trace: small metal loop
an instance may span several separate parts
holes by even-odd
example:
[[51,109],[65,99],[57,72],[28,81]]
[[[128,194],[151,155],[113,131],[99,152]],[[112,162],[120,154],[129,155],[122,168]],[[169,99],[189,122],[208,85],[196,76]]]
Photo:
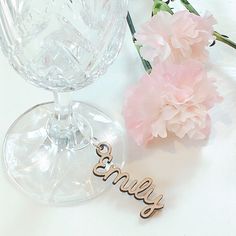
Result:
[[97,155],[101,157],[102,156],[110,156],[112,152],[112,148],[111,145],[105,142],[102,142],[98,144],[96,150]]
[[91,144],[97,148],[98,148],[99,143],[100,143],[96,137],[92,137],[90,140]]

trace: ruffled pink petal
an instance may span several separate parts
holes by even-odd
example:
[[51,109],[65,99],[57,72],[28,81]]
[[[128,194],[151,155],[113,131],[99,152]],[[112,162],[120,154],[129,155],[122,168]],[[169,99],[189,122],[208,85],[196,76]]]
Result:
[[194,139],[202,139],[207,138],[210,132],[210,118],[208,112],[214,105],[222,100],[216,89],[215,83],[215,79],[209,77],[204,66],[197,62],[187,60],[184,64],[178,65],[168,62],[162,63],[154,66],[151,74],[145,76],[134,86],[127,92],[124,108],[124,116],[127,129],[129,133],[137,143],[139,145],[146,144],[156,137],[164,138],[168,137],[168,133],[173,133],[180,138],[187,136]]
[[146,60],[150,60],[154,65],[164,61],[169,61],[177,63],[181,63],[184,61],[191,59],[202,61],[206,60],[208,57],[207,47],[214,39],[213,33],[214,29],[213,27],[216,23],[216,22],[213,16],[209,14],[205,14],[203,17],[195,15],[186,11],[179,11],[172,15],[166,12],[161,12],[154,16],[149,21],[142,25],[141,29],[134,35],[137,40],[137,44],[144,48],[141,50],[141,54]]

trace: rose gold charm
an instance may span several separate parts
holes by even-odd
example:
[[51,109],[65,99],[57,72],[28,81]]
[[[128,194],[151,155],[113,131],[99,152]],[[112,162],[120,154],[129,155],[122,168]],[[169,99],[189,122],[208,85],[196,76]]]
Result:
[[139,182],[140,181],[136,180],[130,181],[130,176],[127,172],[122,172],[120,168],[116,167],[112,162],[113,158],[111,145],[107,143],[101,143],[97,145],[96,152],[100,158],[98,163],[94,166],[93,171],[94,175],[98,177],[102,177],[103,181],[105,181],[109,178],[114,174],[116,174],[114,179],[112,183],[115,185],[120,181],[120,186],[119,188],[121,192],[126,192],[130,195],[133,195],[135,199],[143,201],[147,206],[140,212],[140,216],[145,219],[151,217],[157,211],[165,207],[160,202],[164,195],[159,195],[152,199],[150,197],[155,190],[155,186],[152,179],[148,177]]

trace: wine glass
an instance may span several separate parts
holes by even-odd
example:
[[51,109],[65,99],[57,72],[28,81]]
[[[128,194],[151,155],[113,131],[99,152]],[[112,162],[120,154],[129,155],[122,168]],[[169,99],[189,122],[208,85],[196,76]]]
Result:
[[121,126],[107,115],[95,107],[85,103],[71,100],[70,92],[80,89],[92,83],[95,79],[103,74],[116,57],[121,47],[126,28],[127,0],[0,0],[0,41],[1,49],[15,69],[19,73],[32,84],[53,92],[55,101],[37,105],[20,116],[8,130],[3,147],[3,163],[7,174],[11,181],[17,185],[19,189],[34,199],[46,204],[63,205],[72,204],[89,199],[104,191],[108,186],[92,174],[92,169],[99,159],[96,155],[94,146],[97,142],[104,141],[109,142],[114,148],[116,155],[116,164],[123,165],[124,161],[124,135]]

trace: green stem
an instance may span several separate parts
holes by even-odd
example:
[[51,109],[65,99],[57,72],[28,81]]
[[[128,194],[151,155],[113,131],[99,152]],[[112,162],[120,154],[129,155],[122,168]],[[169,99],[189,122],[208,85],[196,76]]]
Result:
[[222,35],[219,33],[215,31],[214,31],[213,35],[217,38],[215,39],[226,44],[230,46],[235,49],[236,49],[236,43],[229,39],[223,35]]
[[195,14],[196,15],[200,15],[197,11],[188,1],[189,0],[180,0],[180,1],[185,7],[188,11]]
[[147,73],[151,73],[152,69],[152,67],[150,63],[144,59],[143,58],[140,53],[140,46],[136,45],[136,40],[134,36],[134,35],[136,32],[132,19],[129,12],[128,13],[127,17],[127,21],[131,34],[132,34],[133,42],[135,46],[140,58],[145,69]]
[[[217,38],[215,39],[226,44],[230,46],[235,49],[236,49],[236,43],[231,40],[225,36],[221,34],[216,31],[214,31],[213,35]],[[185,7],[188,11],[194,14],[199,15],[200,15],[197,11],[188,1],[189,0],[180,0],[180,1]]]

